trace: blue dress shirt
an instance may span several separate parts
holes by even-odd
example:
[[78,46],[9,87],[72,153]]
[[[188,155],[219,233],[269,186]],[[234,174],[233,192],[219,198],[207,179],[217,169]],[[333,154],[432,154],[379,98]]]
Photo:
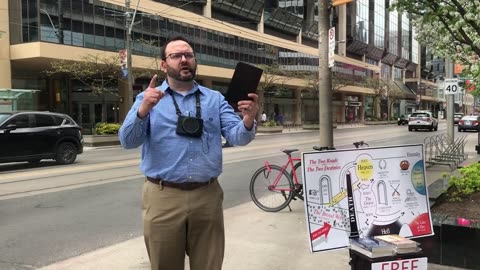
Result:
[[[235,145],[245,145],[255,138],[254,127],[250,130],[246,129],[243,122],[224,98],[221,93],[199,85],[195,82],[193,88],[183,95],[174,91],[166,91],[169,87],[166,79],[157,89],[166,93],[164,97],[155,105],[147,116],[142,119],[136,116],[144,96],[143,92],[138,95],[119,131],[119,138],[123,147],[127,149],[135,148],[142,145],[142,154],[140,166],[141,171],[148,177],[159,178],[173,182],[201,182],[220,175],[222,171],[222,135],[231,143]],[[172,97],[174,95],[182,115],[196,117],[196,100],[195,91],[200,91],[201,117],[204,122],[203,135],[198,138],[180,135],[176,134],[177,116]]]

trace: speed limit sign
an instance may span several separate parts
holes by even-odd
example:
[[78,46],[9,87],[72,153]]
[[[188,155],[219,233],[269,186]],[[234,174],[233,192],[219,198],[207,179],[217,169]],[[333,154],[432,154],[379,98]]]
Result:
[[459,93],[458,79],[454,78],[456,79],[445,79],[445,93],[446,95],[450,94],[451,95]]

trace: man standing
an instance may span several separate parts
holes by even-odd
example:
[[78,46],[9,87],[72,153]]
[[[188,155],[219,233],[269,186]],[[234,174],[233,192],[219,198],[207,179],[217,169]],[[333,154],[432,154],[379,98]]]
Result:
[[217,178],[222,171],[222,135],[229,141],[236,145],[247,145],[254,137],[254,121],[258,108],[256,93],[247,95],[252,99],[238,102],[238,108],[242,111],[243,119],[238,116],[220,93],[197,84],[194,79],[197,65],[192,47],[184,37],[175,37],[168,40],[162,49],[162,69],[168,77],[159,87],[155,88],[156,74],[152,79],[148,88],[138,95],[119,132],[120,141],[124,148],[134,148],[142,145],[142,158],[140,167],[146,178],[143,189],[143,213],[145,242],[152,270],[184,270],[185,253],[189,256],[190,270],[221,270],[224,253],[223,192]]
[[264,123],[267,121],[267,116],[265,112],[263,110],[261,117],[261,122]]

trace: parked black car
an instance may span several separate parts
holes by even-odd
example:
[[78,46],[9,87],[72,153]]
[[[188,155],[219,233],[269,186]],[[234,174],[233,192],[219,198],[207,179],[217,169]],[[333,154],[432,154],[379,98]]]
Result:
[[82,128],[69,116],[64,114],[48,112],[0,112],[0,163],[28,161],[33,163],[38,162],[43,159],[53,159],[59,164],[72,164],[76,159],[77,155],[83,153],[83,137],[81,132]]
[[404,125],[408,124],[409,120],[409,116],[411,115],[400,115],[400,116],[397,120],[397,124],[400,125]]

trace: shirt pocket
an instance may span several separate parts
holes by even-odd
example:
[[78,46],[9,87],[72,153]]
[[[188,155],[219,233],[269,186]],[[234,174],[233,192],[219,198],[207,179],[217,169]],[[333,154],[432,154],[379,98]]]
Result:
[[219,113],[211,112],[207,112],[204,117],[202,117],[204,121],[204,131],[210,133],[210,134],[213,133],[220,132],[220,117]]

